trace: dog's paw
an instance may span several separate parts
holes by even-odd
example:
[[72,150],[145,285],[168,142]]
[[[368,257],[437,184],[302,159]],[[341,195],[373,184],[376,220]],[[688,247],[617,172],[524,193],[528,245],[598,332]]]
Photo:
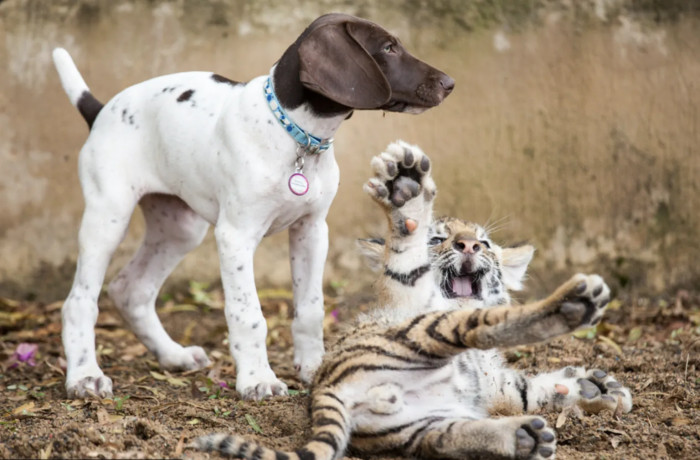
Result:
[[601,320],[604,311],[610,299],[610,289],[599,275],[589,275],[577,274],[568,281],[559,291],[563,293],[559,298],[558,312],[564,319],[570,330],[588,327],[595,325]]
[[417,146],[413,146],[401,141],[389,145],[385,151],[371,160],[371,164],[374,174],[364,186],[366,193],[384,208],[390,210],[400,209],[404,219],[412,219],[419,222],[432,212],[432,205],[436,192],[436,188],[430,173],[431,167],[430,159]]
[[324,351],[321,341],[321,347],[313,350],[302,350],[302,347],[295,347],[295,359],[294,357],[295,368],[299,375],[299,378],[306,384],[310,384],[316,371],[321,363]]
[[205,351],[200,346],[191,346],[189,347],[180,347],[179,349],[158,355],[159,363],[162,369],[174,371],[186,371],[202,369],[212,364]]
[[243,399],[250,400],[262,400],[268,397],[281,395],[285,397],[288,393],[287,385],[272,374],[272,376],[264,379],[249,375],[244,377],[239,371],[236,383],[236,389],[240,394]]
[[515,453],[514,458],[519,459],[536,460],[553,459],[556,448],[556,437],[553,430],[548,426],[545,420],[540,417],[517,417],[512,421],[516,422],[517,429],[515,431]]
[[113,396],[112,381],[109,377],[105,376],[101,370],[98,368],[91,372],[85,371],[81,372],[82,376],[75,378],[69,378],[66,382],[66,390],[68,398],[110,398]]

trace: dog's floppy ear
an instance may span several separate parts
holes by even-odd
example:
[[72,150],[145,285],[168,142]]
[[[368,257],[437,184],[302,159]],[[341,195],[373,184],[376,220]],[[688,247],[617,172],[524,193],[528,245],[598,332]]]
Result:
[[348,21],[322,25],[308,34],[299,46],[300,80],[304,86],[340,104],[357,109],[375,109],[385,104],[391,98],[391,87],[378,65],[361,43],[361,35],[368,25]]

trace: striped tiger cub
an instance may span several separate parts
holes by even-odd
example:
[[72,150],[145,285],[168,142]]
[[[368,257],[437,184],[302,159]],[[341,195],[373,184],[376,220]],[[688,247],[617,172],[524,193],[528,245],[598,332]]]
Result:
[[534,343],[598,323],[609,300],[609,289],[598,275],[575,275],[544,300],[524,305],[511,305],[508,290],[519,289],[534,250],[530,245],[504,249],[491,241],[483,227],[452,218],[433,220],[432,209],[436,189],[430,173],[431,161],[418,147],[398,141],[372,160],[374,175],[365,185],[365,191],[386,211],[389,227],[387,241],[365,240],[361,246],[382,271],[379,288],[380,308],[362,316],[332,344],[314,378],[311,393],[312,436],[306,445],[293,452],[274,451],[237,436],[218,434],[200,437],[194,446],[245,459],[338,459],[349,448],[362,455],[390,453],[419,458],[470,458],[537,459],[554,458],[555,434],[542,417],[527,414],[546,409],[556,410],[575,404],[590,412],[618,408],[628,412],[633,407],[630,392],[604,371],[570,367],[533,376],[506,367],[497,348]]

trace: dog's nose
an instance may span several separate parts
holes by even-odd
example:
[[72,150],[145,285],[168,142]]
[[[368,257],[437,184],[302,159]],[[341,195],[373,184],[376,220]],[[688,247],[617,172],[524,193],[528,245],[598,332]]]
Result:
[[440,79],[440,83],[441,87],[445,90],[446,94],[450,94],[453,89],[455,84],[455,82],[452,78],[447,75],[443,75]]
[[458,251],[467,254],[475,254],[481,250],[481,246],[477,240],[471,239],[461,239],[453,242],[453,247]]

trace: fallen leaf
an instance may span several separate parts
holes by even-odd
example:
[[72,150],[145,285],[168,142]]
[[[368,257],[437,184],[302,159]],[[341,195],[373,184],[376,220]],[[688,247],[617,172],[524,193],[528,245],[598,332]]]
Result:
[[166,375],[159,373],[155,371],[150,371],[151,376],[157,380],[163,381],[168,379],[168,377]]
[[597,330],[595,326],[588,328],[579,330],[572,333],[573,336],[577,338],[584,339],[591,339],[595,338]]
[[614,437],[610,439],[610,442],[613,449],[616,449],[619,445],[621,441],[621,438],[619,437]]
[[12,414],[17,415],[21,414],[28,415],[35,415],[30,411],[35,408],[35,404],[34,400],[24,404],[16,408],[12,411]]
[[195,425],[201,422],[200,421],[200,420],[196,418],[194,418],[186,422],[187,424],[191,425]]
[[260,427],[257,422],[252,415],[249,414],[245,414],[245,418],[248,423],[254,431],[260,434],[263,434],[263,430]]
[[608,337],[604,336],[598,336],[598,340],[609,345],[610,346],[615,350],[618,355],[623,355],[623,353],[621,347],[614,341]]
[[187,386],[189,382],[187,379],[181,378],[171,377],[167,377],[167,382],[171,385],[176,387],[180,387]]
[[51,441],[45,448],[41,449],[40,448],[39,457],[42,460],[46,460],[50,458],[51,458],[51,454],[53,446],[53,441]]
[[636,327],[632,329],[631,329],[628,336],[628,341],[630,342],[634,342],[638,340],[641,336],[642,335],[642,331],[641,327]]
[[558,416],[556,421],[555,426],[558,429],[564,426],[568,418],[568,414],[569,414],[571,410],[570,407],[567,407],[562,410]]
[[184,446],[185,433],[183,432],[180,437],[175,449],[173,457],[179,458],[182,453]]
[[676,417],[671,420],[671,425],[674,426],[683,426],[691,424],[692,422],[690,419],[682,417]]

